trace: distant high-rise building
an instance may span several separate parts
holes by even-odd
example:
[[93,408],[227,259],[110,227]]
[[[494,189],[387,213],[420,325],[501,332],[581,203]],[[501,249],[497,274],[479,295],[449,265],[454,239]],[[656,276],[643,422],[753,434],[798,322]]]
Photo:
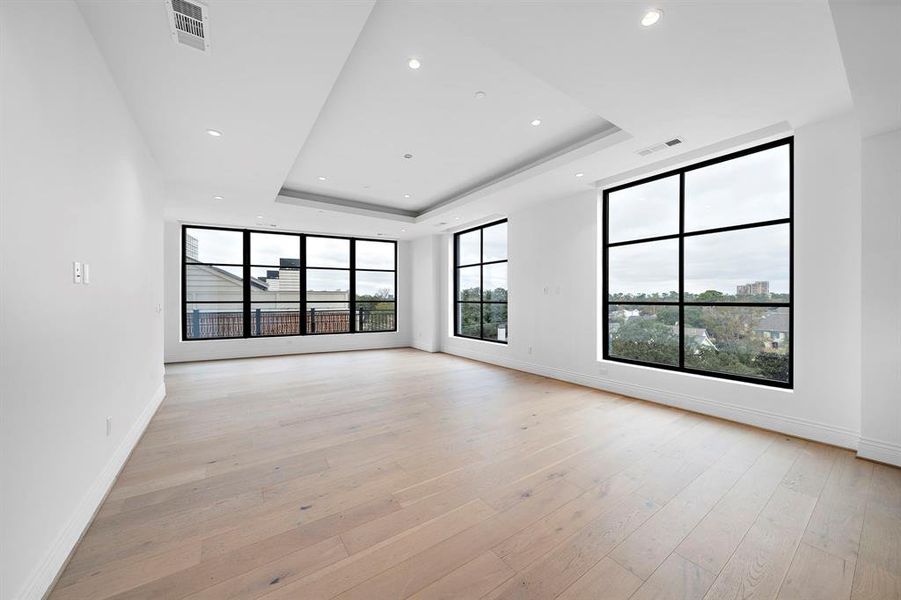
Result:
[[769,295],[769,281],[757,281],[755,282],[736,286],[736,294],[739,296]]

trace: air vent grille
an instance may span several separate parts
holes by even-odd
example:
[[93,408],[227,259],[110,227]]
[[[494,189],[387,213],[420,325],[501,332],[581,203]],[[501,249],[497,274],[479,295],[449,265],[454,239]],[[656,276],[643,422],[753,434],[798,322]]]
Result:
[[206,6],[200,3],[190,2],[186,0],[165,0],[169,15],[170,28],[173,38],[179,43],[204,51],[209,51],[209,45]]
[[680,137],[676,137],[669,140],[647,147],[637,151],[640,156],[647,156],[680,144],[684,143],[684,139]]

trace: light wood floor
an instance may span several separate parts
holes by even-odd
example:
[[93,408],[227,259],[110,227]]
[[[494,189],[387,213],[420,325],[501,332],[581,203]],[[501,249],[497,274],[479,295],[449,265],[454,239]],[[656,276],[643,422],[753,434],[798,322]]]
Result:
[[901,470],[859,460],[850,452],[594,390],[445,355],[404,349],[212,362],[168,367],[168,396],[53,591],[52,600],[75,598],[220,599],[234,598],[367,600],[513,598],[577,600],[674,598],[820,600],[901,599]]

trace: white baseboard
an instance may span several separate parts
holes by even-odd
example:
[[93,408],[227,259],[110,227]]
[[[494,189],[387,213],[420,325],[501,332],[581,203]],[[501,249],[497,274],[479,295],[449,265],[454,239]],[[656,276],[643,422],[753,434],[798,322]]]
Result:
[[431,353],[439,352],[440,350],[437,344],[433,344],[435,343],[429,344],[413,343],[409,346],[415,349]]
[[476,351],[444,348],[443,352],[513,369],[666,405],[787,434],[798,437],[854,450],[858,448],[859,433],[853,430],[814,421],[687,395],[667,390],[594,376],[558,368],[535,364]]
[[50,590],[64,567],[71,553],[80,540],[112,486],[135,446],[140,439],[153,416],[166,395],[165,384],[161,383],[143,411],[132,426],[86,493],[63,529],[41,562],[33,571],[19,592],[12,597],[21,600],[37,600],[44,597]]
[[879,462],[901,467],[901,444],[897,444],[869,438],[861,437],[858,452],[858,456]]

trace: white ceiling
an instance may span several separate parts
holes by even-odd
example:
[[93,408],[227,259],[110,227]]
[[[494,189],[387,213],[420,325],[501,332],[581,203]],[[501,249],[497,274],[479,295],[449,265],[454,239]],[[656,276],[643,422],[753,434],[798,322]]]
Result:
[[849,2],[845,0],[832,0],[830,3],[851,91],[864,137],[901,128],[901,23],[901,0],[876,0]]
[[[798,2],[660,2],[665,18],[649,29],[638,25],[645,5],[614,2],[526,2],[346,3],[270,1],[245,3],[211,0],[212,55],[172,44],[162,2],[122,3],[81,0],[79,4],[136,118],[173,189],[166,217],[188,221],[248,226],[276,224],[281,229],[410,238],[511,211],[526,204],[591,189],[595,181],[770,127],[796,127],[851,109],[851,98],[829,6],[825,0]],[[634,152],[675,135],[685,136],[685,145],[643,159]],[[281,186],[301,190],[300,198],[277,196]],[[411,55],[421,59],[423,68],[413,72],[405,65]],[[210,126],[226,133],[217,140],[203,134]],[[389,213],[362,207],[360,203],[390,207]],[[565,153],[552,151],[583,137]],[[483,101],[473,98],[478,89],[488,93]],[[540,128],[528,125],[536,117],[543,119]]]
[[[410,210],[420,210],[451,198],[502,173],[611,127],[602,117],[519,66],[466,35],[454,21],[445,18],[428,3],[378,3],[286,181],[286,188]],[[415,56],[423,65],[415,71],[406,63]],[[474,96],[479,90],[487,95],[480,100]],[[529,125],[535,118],[542,120],[539,126]]]

